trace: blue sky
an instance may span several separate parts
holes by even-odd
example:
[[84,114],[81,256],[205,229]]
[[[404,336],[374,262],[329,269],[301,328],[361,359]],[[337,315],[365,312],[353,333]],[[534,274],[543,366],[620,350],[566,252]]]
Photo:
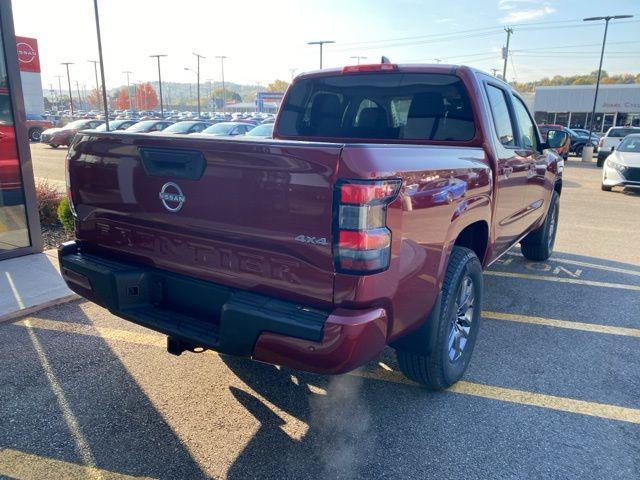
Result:
[[[604,24],[585,24],[579,20],[583,17],[634,13],[635,19],[610,24],[604,68],[611,73],[640,73],[640,0],[617,0],[611,3],[591,0],[447,0],[433,1],[405,0],[325,0],[313,2],[288,0],[225,2],[206,0],[100,0],[107,85],[111,88],[125,83],[124,70],[133,71],[132,81],[156,80],[156,65],[148,56],[157,52],[170,55],[163,62],[163,79],[184,82],[194,81],[194,75],[183,67],[195,68],[194,50],[207,57],[201,65],[201,78],[220,81],[220,66],[215,55],[226,55],[225,76],[227,80],[243,83],[268,83],[275,78],[290,79],[292,68],[299,72],[318,67],[317,47],[307,46],[305,42],[328,39],[337,43],[325,47],[325,67],[356,63],[350,57],[358,55],[369,57],[363,62],[377,62],[383,54],[395,62],[442,62],[467,64],[486,70],[501,68],[500,50],[505,40],[504,26],[514,26],[511,43],[512,59],[508,66],[507,79],[523,81],[556,75],[587,73],[597,68]],[[62,0],[54,4],[46,0],[13,0],[16,34],[35,37],[39,39],[44,88],[57,83],[56,75],[63,74],[61,61],[73,61],[72,77],[90,86],[94,84],[92,67],[87,60],[98,58],[92,0]]]

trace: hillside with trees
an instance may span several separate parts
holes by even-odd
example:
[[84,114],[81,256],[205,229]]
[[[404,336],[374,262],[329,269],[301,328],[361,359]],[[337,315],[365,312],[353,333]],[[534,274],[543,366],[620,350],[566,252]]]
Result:
[[[528,82],[511,82],[512,86],[521,92],[534,92],[536,87],[541,86],[583,85],[595,84],[597,79],[597,71],[594,71],[587,75],[583,75],[565,76],[557,75],[551,78],[546,77],[540,80]],[[640,84],[640,74],[628,74],[628,73],[609,76],[603,69],[601,77],[601,84]]]

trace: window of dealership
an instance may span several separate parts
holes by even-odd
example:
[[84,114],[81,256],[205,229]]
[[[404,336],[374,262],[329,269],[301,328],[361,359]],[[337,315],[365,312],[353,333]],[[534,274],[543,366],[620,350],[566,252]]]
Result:
[[7,258],[42,251],[42,243],[37,210],[35,190],[25,123],[25,112],[18,63],[11,7],[10,2],[0,2],[0,260]]
[[[569,86],[538,87],[535,92],[534,109],[536,122],[540,124],[557,124],[573,128],[589,128],[595,90],[595,85],[576,85]],[[640,126],[640,84],[624,84],[616,85],[606,84],[600,86],[597,102],[593,128],[597,132],[604,132],[612,126]]]

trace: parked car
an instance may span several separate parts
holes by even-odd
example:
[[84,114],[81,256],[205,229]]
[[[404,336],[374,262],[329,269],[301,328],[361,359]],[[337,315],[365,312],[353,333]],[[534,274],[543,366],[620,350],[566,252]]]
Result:
[[[569,128],[564,129],[569,133],[570,141],[569,152],[577,156],[581,156],[584,146],[588,144],[588,134],[584,135],[580,134],[574,130]],[[592,134],[591,139],[591,144],[594,149],[594,152],[597,152],[598,148],[597,148],[599,139],[597,136]]]
[[82,119],[73,121],[60,128],[54,128],[48,129],[42,132],[40,138],[40,142],[48,145],[53,148],[57,148],[61,145],[69,145],[77,132],[81,130],[94,129],[103,123],[103,121],[92,119]]
[[631,134],[640,133],[640,127],[610,127],[604,136],[600,138],[598,148],[599,148],[597,160],[597,166],[602,167],[606,159],[612,151],[626,136]]
[[604,165],[602,179],[602,190],[607,191],[611,191],[613,187],[619,186],[633,188],[640,188],[640,133],[628,135],[617,145],[606,159]]
[[206,129],[202,131],[202,135],[203,134],[218,136],[233,136],[244,135],[256,126],[245,122],[221,122],[210,126]]
[[40,139],[40,135],[44,130],[49,129],[53,127],[53,122],[44,118],[42,115],[28,114],[26,116],[26,124],[28,135],[29,140],[37,143]]
[[564,160],[567,160],[570,151],[571,143],[571,138],[567,128],[561,125],[549,124],[540,124],[538,126],[539,130],[542,135],[546,135],[550,130],[558,130],[567,132],[566,142],[558,148],[556,150],[557,153],[562,156]]
[[401,66],[387,63],[331,69],[297,76],[285,94],[272,139],[216,142],[203,135],[167,139],[151,135],[130,138],[128,133],[92,133],[77,138],[68,153],[69,196],[76,216],[76,240],[62,245],[59,250],[62,276],[72,290],[126,319],[168,335],[168,351],[173,354],[208,349],[297,369],[323,373],[344,373],[375,359],[387,344],[395,348],[404,375],[433,389],[444,389],[459,380],[467,369],[478,333],[483,293],[482,271],[519,242],[527,260],[546,260],[553,252],[562,182],[561,157],[553,151],[567,141],[567,132],[552,129],[542,138],[521,96],[506,83],[470,67],[445,65]]
[[[136,120],[114,120],[109,122],[109,131],[115,131],[124,130],[130,127],[135,124],[136,124]],[[95,131],[106,131],[106,125],[107,124],[103,123],[97,127],[96,127]]]
[[161,131],[165,129],[169,126],[173,124],[173,122],[164,120],[147,120],[145,121],[141,121],[129,127],[124,131],[131,133],[148,133],[152,132]]
[[272,138],[274,125],[273,123],[269,124],[263,124],[255,127],[250,130],[245,135],[249,137],[260,138]]
[[160,131],[150,132],[156,134],[188,134],[197,133],[201,132],[211,125],[209,122],[188,120],[174,123]]

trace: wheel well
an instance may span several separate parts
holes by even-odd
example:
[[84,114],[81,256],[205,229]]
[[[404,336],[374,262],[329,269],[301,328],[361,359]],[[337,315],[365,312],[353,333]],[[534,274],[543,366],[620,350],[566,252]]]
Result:
[[560,179],[556,181],[554,185],[554,189],[560,197],[562,189],[562,180]]
[[465,227],[460,233],[456,239],[454,245],[465,247],[474,251],[482,264],[484,264],[484,257],[486,253],[488,238],[488,224],[484,221],[479,221]]

